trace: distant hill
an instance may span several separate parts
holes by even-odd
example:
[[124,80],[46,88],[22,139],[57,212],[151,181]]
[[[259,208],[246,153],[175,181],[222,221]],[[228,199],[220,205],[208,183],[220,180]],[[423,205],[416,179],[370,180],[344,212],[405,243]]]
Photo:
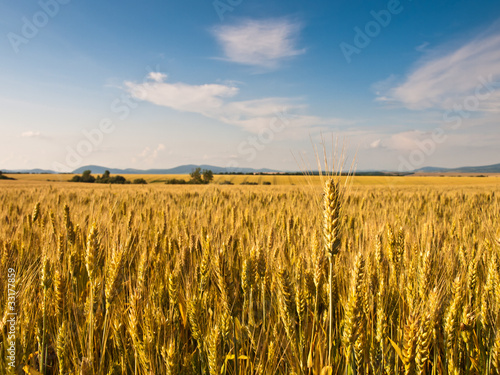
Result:
[[447,168],[432,167],[428,166],[430,167],[424,167],[417,170],[414,170],[415,173],[437,173],[442,172],[442,171]]
[[[210,165],[201,165],[189,164],[167,169],[148,169],[144,170],[128,168],[126,169],[112,168],[95,165],[90,165],[79,167],[70,173],[79,174],[86,170],[90,170],[94,174],[103,174],[107,169],[112,174],[155,174],[159,175],[178,174],[189,174],[193,169],[198,168],[212,170],[213,174],[230,173],[282,173],[282,171],[264,168],[259,169],[249,168],[227,168]],[[483,166],[468,166],[456,168],[447,168],[428,166],[410,172],[400,173],[388,170],[378,171],[374,170],[360,171],[356,171],[355,175],[369,175],[373,176],[382,175],[406,175],[414,173],[446,173],[467,174],[471,173],[482,174],[487,174],[500,173],[500,164],[496,164]],[[0,168],[6,174],[21,173],[54,174],[58,173],[51,170],[38,169],[8,170],[3,170]],[[284,173],[301,174],[303,172],[285,172]],[[318,173],[309,171],[309,174],[313,174]]]
[[449,168],[429,167],[425,167],[414,171],[415,173],[419,172],[424,173],[481,173],[485,174],[494,173],[500,173],[500,163],[496,164],[484,166],[470,166],[455,168]]
[[190,164],[188,165],[184,165],[168,169],[149,169],[145,170],[126,168],[128,169],[123,169],[111,168],[94,165],[89,165],[80,167],[74,170],[72,173],[79,174],[86,170],[91,170],[91,173],[98,174],[102,174],[107,170],[112,174],[189,174],[193,169],[198,168],[210,170],[215,174],[224,173],[267,173],[278,172],[280,171],[263,168],[264,169],[242,168],[226,168],[208,165],[198,165]]
[[51,170],[37,169],[30,169],[12,170],[2,170],[3,173],[8,173],[13,174],[11,173],[29,174],[33,173],[38,174],[54,174],[58,172],[56,172]]

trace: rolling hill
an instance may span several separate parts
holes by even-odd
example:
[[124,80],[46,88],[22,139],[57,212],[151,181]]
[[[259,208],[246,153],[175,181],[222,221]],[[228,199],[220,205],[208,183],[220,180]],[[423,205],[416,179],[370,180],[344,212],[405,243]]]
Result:
[[145,170],[135,169],[124,169],[110,168],[94,165],[88,165],[76,169],[71,173],[76,174],[81,174],[83,171],[88,170],[95,174],[101,174],[108,170],[112,174],[155,174],[159,175],[164,174],[189,174],[193,169],[198,168],[210,170],[215,174],[224,173],[263,173],[278,172],[280,171],[263,168],[264,169],[242,168],[226,168],[208,165],[198,165],[190,164],[188,165],[183,165],[168,169],[149,169]]
[[[107,167],[96,165],[88,165],[80,167],[69,173],[80,174],[86,170],[90,170],[94,174],[101,174],[108,170],[113,174],[153,174],[157,175],[182,174],[189,174],[193,169],[198,168],[212,170],[213,174],[230,173],[278,173],[282,171],[265,168],[258,169],[250,168],[227,168],[210,165],[201,165],[189,164],[165,169],[145,169],[147,170],[127,168],[125,169]],[[491,174],[500,173],[500,163],[496,164],[481,166],[467,166],[455,168],[447,168],[430,166],[417,169],[412,172],[405,173],[405,175],[415,173],[445,173],[468,174]],[[58,173],[51,170],[37,169],[7,170],[0,168],[4,173],[49,174],[53,174]],[[396,172],[386,171],[357,171],[356,175],[392,175]]]
[[487,174],[494,173],[500,173],[500,163],[496,164],[484,166],[468,166],[456,168],[449,168],[429,167],[425,167],[414,171],[415,173],[419,172],[424,173],[479,173]]

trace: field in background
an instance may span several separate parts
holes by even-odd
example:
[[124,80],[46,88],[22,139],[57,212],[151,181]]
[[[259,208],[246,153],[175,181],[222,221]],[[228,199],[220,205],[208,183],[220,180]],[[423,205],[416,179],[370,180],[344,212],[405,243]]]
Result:
[[[396,186],[434,186],[438,185],[467,186],[475,185],[482,186],[500,186],[500,175],[491,175],[486,177],[468,176],[398,176],[357,176],[352,178],[352,184],[355,186],[385,185]],[[246,182],[254,182],[261,184],[264,182],[269,182],[273,185],[320,185],[322,180],[317,176],[268,175],[215,175],[213,183],[218,184],[228,181],[236,185]],[[16,178],[18,182],[67,182],[75,175],[19,174],[13,174],[8,176]],[[189,175],[137,175],[123,175],[127,180],[132,181],[137,178],[143,178],[150,184],[164,184],[167,179],[180,179],[189,180]],[[0,180],[0,184],[8,184],[9,180]]]

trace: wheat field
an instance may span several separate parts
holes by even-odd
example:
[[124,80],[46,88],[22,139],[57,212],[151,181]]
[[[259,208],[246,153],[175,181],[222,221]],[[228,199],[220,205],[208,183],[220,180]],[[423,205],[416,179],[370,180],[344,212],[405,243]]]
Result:
[[[496,174],[492,174],[487,176],[482,177],[466,175],[467,176],[451,176],[447,175],[439,176],[423,176],[419,175],[397,176],[353,176],[349,183],[354,186],[366,186],[368,187],[381,185],[390,187],[397,186],[421,186],[425,187],[430,186],[456,186],[460,187],[469,186],[486,186],[494,188],[500,184],[500,175]],[[214,184],[220,184],[228,181],[235,185],[239,185],[245,182],[256,183],[260,185],[267,181],[273,185],[293,185],[297,186],[310,185],[321,185],[321,181],[320,177],[295,175],[264,175],[214,175]],[[25,185],[31,183],[35,185],[42,184],[66,183],[76,174],[14,174],[9,176],[16,178],[18,181],[2,181],[3,186],[8,186]],[[131,181],[137,178],[142,178],[150,184],[163,184],[169,179],[178,179],[189,180],[190,176],[185,174],[173,175],[123,174],[127,180]]]
[[[174,186],[151,184],[144,186],[91,186],[81,184],[8,181],[0,186],[0,304],[2,311],[0,373],[5,374],[344,374],[500,374],[500,243],[500,187],[495,178],[464,180],[465,183],[401,184],[353,182],[347,190],[342,182],[312,176],[313,185],[243,186]],[[9,273],[15,273],[15,366],[6,358],[9,341]]]

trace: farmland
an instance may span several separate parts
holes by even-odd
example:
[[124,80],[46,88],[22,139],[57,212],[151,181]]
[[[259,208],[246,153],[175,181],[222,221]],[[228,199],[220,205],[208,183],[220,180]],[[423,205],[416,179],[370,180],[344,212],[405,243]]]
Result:
[[[356,186],[436,186],[440,185],[461,186],[500,186],[500,175],[492,175],[482,177],[472,176],[449,176],[433,175],[423,176],[419,175],[399,176],[356,176],[351,179],[351,185]],[[314,185],[321,186],[321,179],[317,176],[277,175],[215,175],[213,183],[218,184],[228,181],[236,185],[246,182],[253,182],[259,184],[267,181],[273,185],[295,185],[299,186]],[[50,182],[53,183],[60,183],[69,181],[75,175],[71,174],[13,174],[8,175],[17,179],[16,184],[33,182],[40,183]],[[189,180],[189,175],[172,175],[124,174],[123,176],[128,180],[132,180],[142,178],[151,184],[163,184],[169,179],[180,179]],[[3,181],[1,186],[8,186],[7,181]]]
[[[15,309],[16,314],[15,351],[17,372],[56,374],[318,374],[322,373],[421,374],[500,373],[500,301],[499,297],[500,177],[354,177],[347,187],[315,177],[287,176],[215,176],[214,184],[199,186],[172,186],[161,183],[165,176],[143,176],[149,185],[100,185],[54,181],[58,175],[15,175],[16,181],[0,181],[0,260],[4,274],[0,281],[2,352],[8,347],[9,289],[16,290]],[[0,373],[12,371],[4,354],[0,359]],[[7,269],[16,274],[13,288],[8,287]],[[258,182],[259,186],[240,186],[243,181]],[[229,179],[234,186],[217,185]]]

